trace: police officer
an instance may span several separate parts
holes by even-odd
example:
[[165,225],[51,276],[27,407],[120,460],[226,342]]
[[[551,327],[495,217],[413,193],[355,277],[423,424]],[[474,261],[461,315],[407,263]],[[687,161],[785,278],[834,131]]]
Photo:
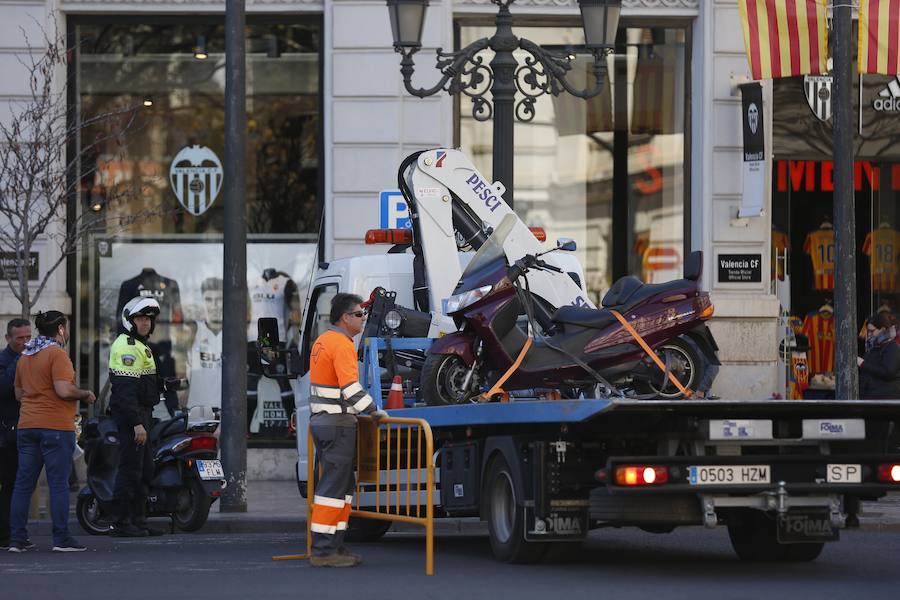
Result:
[[353,460],[356,454],[357,414],[367,414],[378,420],[387,414],[378,409],[371,397],[359,384],[357,351],[352,338],[362,331],[367,316],[361,306],[362,298],[353,294],[337,293],[332,300],[330,315],[331,327],[315,340],[311,350],[310,375],[310,424],[321,472],[316,489],[310,521],[312,536],[312,548],[311,565],[318,567],[352,567],[360,564],[362,558],[344,549],[343,538],[348,525],[354,487]]
[[145,514],[148,483],[152,477],[153,465],[148,439],[153,407],[159,402],[163,386],[157,372],[157,363],[147,341],[155,326],[155,320],[161,311],[158,302],[154,298],[136,297],[127,303],[122,310],[121,321],[124,331],[117,338],[110,349],[109,370],[111,388],[110,411],[119,431],[120,447],[120,461],[113,494],[113,515],[115,519],[111,535],[121,537],[143,537],[163,533],[147,527]]

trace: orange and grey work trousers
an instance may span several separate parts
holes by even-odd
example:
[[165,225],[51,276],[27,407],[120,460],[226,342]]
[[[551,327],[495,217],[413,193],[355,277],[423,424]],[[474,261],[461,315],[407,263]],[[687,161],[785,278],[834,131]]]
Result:
[[[320,469],[318,482],[315,486],[315,493],[310,523],[312,539],[312,553],[316,556],[324,556],[336,553],[343,547],[344,536],[347,529],[355,485],[354,470],[353,464],[356,452],[356,419],[349,420],[346,415],[340,415],[338,419],[328,419],[334,415],[322,415],[311,418],[311,432],[313,437]],[[336,420],[339,424],[330,424]]]

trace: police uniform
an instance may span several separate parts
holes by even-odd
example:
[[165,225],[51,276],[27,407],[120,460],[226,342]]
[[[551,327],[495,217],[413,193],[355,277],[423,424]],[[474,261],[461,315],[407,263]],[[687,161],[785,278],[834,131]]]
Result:
[[[114,516],[118,525],[130,524],[143,526],[146,497],[146,488],[152,476],[153,464],[149,446],[149,434],[153,407],[159,402],[161,390],[156,361],[150,348],[141,338],[124,333],[119,335],[110,349],[109,370],[111,385],[110,411],[119,431],[120,447],[120,462],[114,489]],[[134,428],[141,424],[148,433],[148,441],[141,445],[136,445]]]
[[356,453],[357,414],[371,414],[378,409],[371,397],[359,384],[357,353],[353,340],[343,331],[332,326],[313,343],[310,359],[310,424],[318,460],[322,469],[316,488],[311,517],[312,547],[314,556],[325,556],[337,553],[341,549],[350,514],[354,487],[353,461]]

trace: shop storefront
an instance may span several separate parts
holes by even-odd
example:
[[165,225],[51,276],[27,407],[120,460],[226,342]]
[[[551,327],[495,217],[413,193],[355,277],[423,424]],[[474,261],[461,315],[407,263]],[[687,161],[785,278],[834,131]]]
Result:
[[[101,408],[110,400],[106,368],[109,346],[120,327],[121,308],[132,296],[153,296],[163,308],[152,338],[165,376],[187,378],[190,388],[165,398],[170,409],[185,406],[210,416],[221,406],[222,332],[222,262],[224,119],[224,33],[222,17],[177,16],[173,17],[73,17],[68,20],[69,34],[77,53],[72,67],[77,93],[73,99],[85,120],[137,105],[122,135],[110,135],[110,118],[83,132],[79,142],[86,160],[81,163],[78,212],[107,211],[131,217],[128,229],[94,231],[76,257],[77,318],[81,383],[98,391]],[[247,206],[248,362],[254,364],[257,317],[277,317],[282,343],[294,345],[315,255],[322,211],[321,170],[321,16],[271,18],[250,17],[247,29]],[[293,383],[250,376],[247,383],[248,423],[251,444],[291,445],[287,420],[295,407]],[[166,414],[160,403],[157,416]]]
[[[773,196],[773,284],[785,314],[786,329],[808,339],[807,364],[810,386],[803,397],[831,397],[834,389],[834,261],[832,135],[830,102],[831,82],[820,78],[792,78],[773,83],[773,140],[774,156],[772,184]],[[892,77],[866,76],[854,82],[853,97],[856,120],[853,145],[855,154],[854,185],[855,194],[857,330],[863,329],[865,318],[878,310],[897,315],[900,265],[900,149],[896,144],[900,133],[900,114],[896,100],[900,95],[900,80]],[[860,338],[860,355],[864,349]]]

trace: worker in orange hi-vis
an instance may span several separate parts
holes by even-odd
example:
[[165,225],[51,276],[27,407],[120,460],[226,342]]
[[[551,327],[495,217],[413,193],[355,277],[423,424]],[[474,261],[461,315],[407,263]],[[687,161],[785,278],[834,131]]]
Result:
[[346,550],[343,543],[348,524],[355,485],[353,461],[356,453],[357,415],[366,414],[377,420],[387,416],[375,403],[359,382],[357,351],[352,338],[363,330],[367,313],[361,308],[362,298],[352,294],[339,293],[332,299],[330,315],[331,327],[315,340],[310,355],[310,425],[321,470],[315,493],[310,523],[312,538],[311,565],[318,567],[353,567],[363,562],[361,557]]

